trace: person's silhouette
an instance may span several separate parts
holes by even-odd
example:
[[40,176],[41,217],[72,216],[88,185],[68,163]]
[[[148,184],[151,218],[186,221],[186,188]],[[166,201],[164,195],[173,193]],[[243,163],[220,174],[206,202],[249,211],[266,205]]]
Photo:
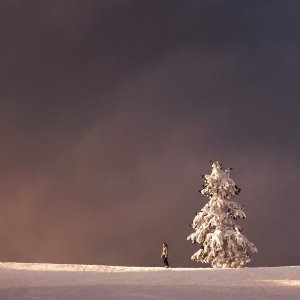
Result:
[[168,258],[169,250],[168,252],[168,247],[167,243],[163,242],[162,247],[163,245],[162,249],[161,258],[162,258],[166,268],[169,268]]

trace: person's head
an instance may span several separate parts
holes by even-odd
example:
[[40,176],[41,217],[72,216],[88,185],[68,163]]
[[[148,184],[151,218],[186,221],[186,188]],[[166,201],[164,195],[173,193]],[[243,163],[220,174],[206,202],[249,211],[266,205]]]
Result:
[[163,246],[166,247],[168,247],[167,243],[163,242]]

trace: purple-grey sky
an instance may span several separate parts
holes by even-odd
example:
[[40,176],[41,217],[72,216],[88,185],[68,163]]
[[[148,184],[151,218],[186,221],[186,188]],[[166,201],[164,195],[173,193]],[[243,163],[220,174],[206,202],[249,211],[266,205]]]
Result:
[[233,167],[232,177],[243,190],[237,199],[245,205],[248,218],[240,222],[245,234],[260,249],[250,266],[271,266],[300,264],[298,250],[300,246],[298,216],[300,205],[298,194],[299,167],[300,59],[300,3],[296,1],[238,1],[154,0],[16,1],[7,0],[0,3],[0,53],[1,57],[0,122],[1,145],[0,150],[0,261],[9,261],[160,266],[161,241],[166,241],[170,246],[170,263],[174,266],[202,266],[190,261],[190,257],[198,248],[185,239],[193,231],[188,225],[207,200],[196,194],[202,184],[201,174],[210,172],[209,160],[220,160],[225,167]]

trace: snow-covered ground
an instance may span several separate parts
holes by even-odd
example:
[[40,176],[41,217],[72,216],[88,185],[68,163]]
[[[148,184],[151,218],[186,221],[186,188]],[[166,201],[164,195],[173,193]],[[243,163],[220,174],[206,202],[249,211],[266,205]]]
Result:
[[13,299],[65,299],[76,300],[103,299],[107,300],[116,299],[199,299],[209,300],[214,299],[229,300],[258,299],[278,299],[282,300],[289,299],[300,299],[300,267],[286,267],[231,269],[176,268],[166,269],[158,267],[126,267],[78,265],[37,264],[9,263],[0,263],[0,300]]

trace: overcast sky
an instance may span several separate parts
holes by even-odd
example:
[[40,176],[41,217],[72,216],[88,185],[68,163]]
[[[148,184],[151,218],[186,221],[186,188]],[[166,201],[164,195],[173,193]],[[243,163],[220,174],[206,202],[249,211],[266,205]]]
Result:
[[300,43],[300,3],[296,1],[240,1],[154,0],[16,1],[7,0],[0,3],[0,53],[1,57],[0,88],[0,261],[8,261],[159,266],[162,240],[170,245],[170,262],[172,266],[203,266],[190,261],[190,256],[199,249],[185,238],[194,231],[187,225],[208,200],[197,194],[202,184],[201,175],[210,172],[209,160],[220,160],[225,167],[233,167],[232,177],[243,190],[237,200],[244,204],[247,219],[240,222],[245,234],[259,249],[250,266],[299,265],[299,219],[300,201],[298,193],[299,181]]

